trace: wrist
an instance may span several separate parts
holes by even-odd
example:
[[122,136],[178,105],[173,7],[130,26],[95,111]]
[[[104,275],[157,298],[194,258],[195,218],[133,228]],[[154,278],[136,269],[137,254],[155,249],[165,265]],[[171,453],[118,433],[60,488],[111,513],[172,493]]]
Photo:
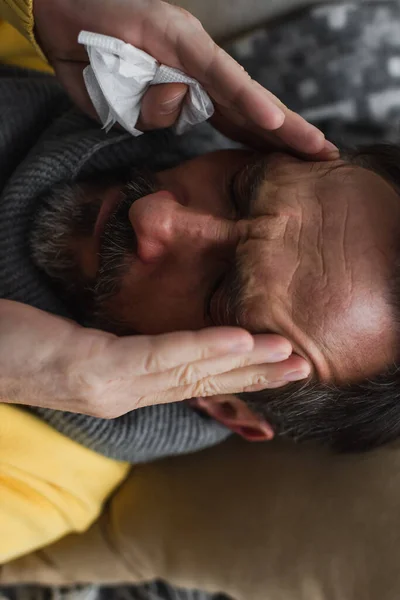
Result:
[[92,329],[77,328],[71,335],[70,339],[64,342],[56,360],[53,371],[60,377],[60,383],[62,390],[62,396],[61,400],[71,406],[68,410],[97,417],[108,418],[102,408],[107,382],[105,375],[108,369],[110,360],[111,346],[117,338],[112,334]]

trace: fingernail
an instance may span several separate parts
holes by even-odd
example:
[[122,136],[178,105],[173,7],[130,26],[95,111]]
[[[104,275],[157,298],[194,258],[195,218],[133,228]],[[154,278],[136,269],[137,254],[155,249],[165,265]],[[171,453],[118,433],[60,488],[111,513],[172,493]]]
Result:
[[235,345],[233,345],[229,348],[229,352],[236,354],[246,353],[251,351],[252,347],[251,343],[247,342],[242,342]]
[[263,383],[259,383],[250,385],[246,387],[243,391],[246,392],[255,392],[262,391],[266,389],[271,389],[275,388],[280,387],[287,384],[287,382],[282,380],[283,381],[276,381],[272,382],[266,381]]
[[278,362],[283,361],[288,359],[290,355],[290,353],[286,352],[277,352],[277,353],[271,355],[271,361],[275,361]]
[[313,125],[310,123],[308,123],[309,129],[309,133],[308,140],[307,140],[310,145],[312,144],[318,153],[318,149],[321,149],[321,145],[323,147],[325,143],[325,136],[323,132],[317,127]]
[[328,153],[329,153],[329,156],[332,155],[332,158],[337,157],[339,157],[340,153],[339,149],[331,142],[327,140],[325,140],[324,146],[323,150]]
[[181,93],[173,98],[161,104],[160,109],[160,113],[165,115],[166,114],[170,114],[176,111],[180,106],[185,95],[186,95],[186,91],[182,93]]
[[286,373],[284,376],[284,380],[287,381],[295,381],[303,379],[307,377],[308,373],[304,371],[291,371],[293,372]]
[[283,124],[285,120],[285,113],[277,106],[273,104],[269,107],[269,111],[270,127],[267,128],[273,130],[280,128]]

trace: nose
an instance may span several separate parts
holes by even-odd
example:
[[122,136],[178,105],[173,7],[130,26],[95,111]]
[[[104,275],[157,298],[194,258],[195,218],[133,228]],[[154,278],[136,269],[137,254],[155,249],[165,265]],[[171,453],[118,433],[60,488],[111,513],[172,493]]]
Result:
[[172,193],[165,191],[160,191],[136,200],[132,205],[129,212],[129,218],[137,239],[137,253],[142,262],[149,263],[158,261],[169,255],[178,255],[182,258],[217,250],[224,254],[237,245],[238,238],[233,221],[202,212],[195,208],[183,205]]

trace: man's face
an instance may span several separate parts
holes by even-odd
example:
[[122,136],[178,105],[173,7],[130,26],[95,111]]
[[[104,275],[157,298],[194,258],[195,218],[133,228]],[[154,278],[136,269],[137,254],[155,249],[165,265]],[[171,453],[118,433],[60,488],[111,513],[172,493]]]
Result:
[[379,371],[394,359],[395,347],[392,330],[393,317],[388,297],[388,282],[393,264],[400,207],[398,195],[379,175],[342,161],[314,163],[300,161],[285,154],[256,155],[242,151],[223,151],[202,156],[144,180],[129,188],[124,182],[110,184],[86,183],[72,190],[73,201],[85,205],[89,223],[82,227],[82,215],[74,221],[73,215],[64,243],[81,277],[97,290],[101,322],[113,323],[117,331],[152,334],[185,329],[198,329],[212,325],[239,325],[255,333],[277,332],[289,339],[295,351],[309,360],[319,380],[347,381],[367,377]]

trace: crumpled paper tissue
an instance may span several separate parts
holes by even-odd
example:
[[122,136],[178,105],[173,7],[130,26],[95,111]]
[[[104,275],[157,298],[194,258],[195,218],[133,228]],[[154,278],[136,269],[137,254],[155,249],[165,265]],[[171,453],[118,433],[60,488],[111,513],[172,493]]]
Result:
[[214,111],[211,99],[199,83],[179,70],[161,64],[150,55],[135,47],[116,38],[95,33],[83,31],[79,33],[78,42],[86,46],[90,64],[84,69],[84,80],[89,96],[104,127],[107,131],[117,122],[135,137],[143,134],[135,126],[139,117],[142,98],[150,85],[179,82],[187,84],[189,89],[184,101],[180,116],[175,126],[176,133],[180,135],[195,125],[204,121],[211,117]]

